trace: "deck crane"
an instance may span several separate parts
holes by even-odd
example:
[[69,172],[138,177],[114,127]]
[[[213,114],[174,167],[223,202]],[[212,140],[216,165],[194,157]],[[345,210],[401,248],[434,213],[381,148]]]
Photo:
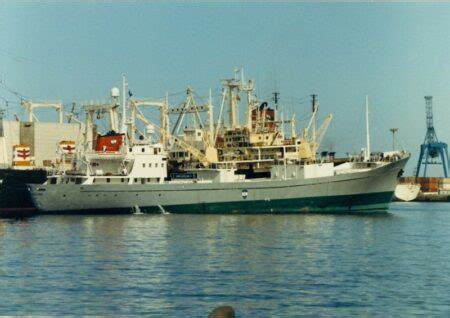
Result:
[[[312,113],[311,118],[307,127],[303,129],[302,134],[302,143],[309,145],[310,152],[306,151],[312,160],[315,156],[316,152],[320,146],[321,143],[324,137],[329,125],[333,118],[333,114],[329,114],[325,119],[319,128],[317,133],[314,128],[317,115],[319,108],[319,104],[317,103],[314,108]],[[313,126],[313,131],[310,137],[310,130]]]
[[303,129],[302,134],[302,139],[305,140],[314,139],[314,136],[311,137],[313,138],[309,138],[309,132],[311,128],[311,127],[315,126],[316,117],[318,112],[319,106],[319,105],[317,102],[316,106],[313,111],[309,122],[307,127]]
[[28,117],[29,122],[33,122],[35,118],[36,119],[37,119],[33,112],[33,109],[39,107],[50,107],[55,108],[58,113],[58,122],[61,124],[63,121],[63,114],[62,116],[63,108],[63,104],[60,102],[39,102],[25,101],[25,100],[21,102],[21,105],[27,109],[28,113]]
[[[218,162],[218,152],[215,146],[214,129],[214,120],[212,100],[211,92],[210,90],[208,102],[209,103],[198,105],[194,97],[194,92],[191,87],[188,87],[186,101],[178,107],[169,109],[167,114],[172,115],[178,114],[178,117],[174,126],[171,134],[174,135],[178,134],[183,119],[186,114],[190,114],[192,118],[194,128],[198,126],[202,132],[201,135],[204,151],[202,151],[207,157],[209,162]],[[201,112],[207,112],[209,116],[208,121],[208,130],[200,115]],[[190,146],[193,148],[198,150],[198,148]]]
[[[203,132],[202,137],[205,148],[212,147],[214,146],[214,119],[211,93],[210,91],[209,99],[207,104],[199,105],[196,101],[194,97],[194,92],[191,87],[188,87],[187,92],[187,96],[186,101],[182,103],[180,107],[173,108],[168,110],[169,115],[179,114],[174,126],[172,130],[172,135],[177,135],[181,126],[183,120],[186,114],[191,114],[193,123],[193,127],[197,127],[197,122]],[[209,131],[204,124],[200,115],[200,112],[208,112],[209,117],[208,121],[208,125]]]
[[333,118],[333,114],[329,114],[325,119],[319,128],[316,134],[315,138],[316,139],[311,141],[311,150],[313,154],[315,154],[320,146],[320,145]]
[[131,99],[129,103],[130,115],[130,139],[131,143],[134,143],[134,135],[136,128],[135,122],[136,114],[136,110],[143,116],[142,112],[140,111],[139,106],[154,107],[159,108],[160,114],[160,122],[161,128],[160,130],[166,132],[161,134],[160,142],[165,146],[167,142],[166,136],[169,131],[168,104],[168,100],[167,95],[165,101],[154,101],[139,99],[141,100],[135,99]]
[[[147,125],[152,125],[156,128],[160,130],[161,133],[164,137],[166,141],[171,142],[178,146],[187,151],[205,167],[206,167],[218,160],[212,161],[208,153],[205,154],[196,148],[185,142],[181,139],[173,135],[166,129],[162,129],[145,117],[138,107],[134,116],[142,121]],[[211,158],[214,159],[216,158]]]

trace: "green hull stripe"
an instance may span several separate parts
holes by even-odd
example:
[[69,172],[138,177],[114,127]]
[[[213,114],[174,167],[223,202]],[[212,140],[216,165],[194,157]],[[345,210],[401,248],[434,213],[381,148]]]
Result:
[[357,195],[333,196],[308,198],[288,199],[283,199],[267,201],[246,201],[244,198],[242,201],[234,202],[210,203],[183,205],[178,205],[163,207],[167,212],[174,213],[291,213],[314,212],[339,212],[377,210],[383,210],[387,209],[389,204],[392,200],[393,192],[384,192],[382,193],[377,193]]
[[[313,212],[318,213],[323,212],[328,213],[345,212],[343,213],[356,212],[383,211],[387,209],[393,197],[393,192],[382,192],[378,193],[353,195],[333,196],[307,198],[287,199],[264,201],[252,201],[244,199],[237,202],[225,202],[175,205],[159,207],[157,206],[139,207],[140,212],[149,213],[160,213],[164,212],[186,214],[192,214],[205,213],[212,214],[216,213],[221,214],[244,213],[247,214],[270,213],[300,213]],[[93,214],[132,213],[137,212],[131,208],[105,209],[101,209],[77,211],[60,211],[46,212],[53,214]]]

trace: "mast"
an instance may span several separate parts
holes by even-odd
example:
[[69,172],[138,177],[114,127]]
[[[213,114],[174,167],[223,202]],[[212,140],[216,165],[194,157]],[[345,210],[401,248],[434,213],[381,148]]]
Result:
[[124,75],[123,74],[122,83],[122,116],[120,132],[122,133],[126,133],[126,84],[127,86],[126,80]]
[[370,149],[370,138],[369,119],[369,102],[368,95],[366,95],[366,148],[365,161],[369,161],[370,159],[371,150]]
[[236,86],[236,81],[233,82],[229,81],[227,82],[229,95],[230,115],[230,125],[232,129],[236,129],[238,120],[237,119],[237,106],[236,95],[234,94],[234,90]]
[[247,117],[246,124],[248,131],[251,132],[252,130],[252,104],[251,93],[253,89],[253,81],[251,80],[249,80],[248,84],[243,87],[246,93],[246,113]]
[[7,165],[8,164],[7,155],[6,140],[4,132],[4,122],[3,122],[5,111],[4,109],[0,109],[0,137],[2,142],[1,147],[2,145],[2,159],[0,163],[3,165]]
[[208,105],[209,123],[209,142],[211,146],[214,146],[215,142],[214,141],[214,117],[213,113],[212,96],[212,92],[210,88],[209,93]]
[[312,138],[315,142],[316,136],[316,116],[315,118],[316,110],[316,99],[317,95],[315,94],[313,94],[311,95],[312,99],[312,112],[313,116],[312,127]]
[[275,113],[274,120],[277,121],[278,121],[278,104],[280,93],[276,91],[274,92],[273,93],[273,99],[275,107]]
[[162,128],[164,132],[162,138],[162,140],[164,147],[168,147],[168,137],[170,132],[169,127],[170,127],[169,120],[169,94],[167,91],[164,105],[160,110],[162,114],[162,123],[163,127]]
[[295,122],[295,113],[292,117],[291,122],[290,120],[291,134],[291,139],[295,139],[297,137],[296,133]]

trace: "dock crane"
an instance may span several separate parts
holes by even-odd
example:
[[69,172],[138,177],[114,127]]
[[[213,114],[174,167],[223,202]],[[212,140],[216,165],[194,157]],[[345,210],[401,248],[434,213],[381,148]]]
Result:
[[425,96],[426,108],[426,124],[427,128],[425,138],[423,143],[420,147],[420,153],[418,162],[416,170],[416,177],[420,176],[420,169],[422,165],[424,166],[423,175],[426,178],[428,164],[442,164],[445,178],[447,178],[449,169],[448,146],[446,143],[439,141],[434,127],[433,119],[432,96]]

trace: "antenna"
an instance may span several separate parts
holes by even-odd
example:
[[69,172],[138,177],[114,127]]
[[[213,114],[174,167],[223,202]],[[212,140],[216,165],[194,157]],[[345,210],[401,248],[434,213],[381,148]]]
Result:
[[313,94],[311,95],[312,99],[312,112],[314,112],[316,107],[316,100],[317,94]]
[[278,110],[278,104],[280,93],[278,92],[273,92],[273,99],[275,106],[276,110]]

